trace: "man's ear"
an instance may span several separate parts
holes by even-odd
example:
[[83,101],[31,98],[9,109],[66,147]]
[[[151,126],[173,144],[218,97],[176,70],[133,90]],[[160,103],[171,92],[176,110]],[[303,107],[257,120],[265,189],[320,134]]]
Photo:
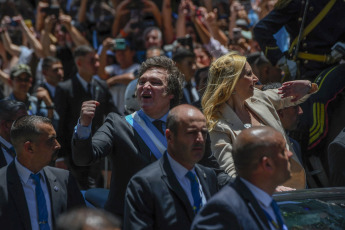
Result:
[[79,68],[81,64],[81,57],[78,57],[75,62],[76,62],[76,64]]
[[173,133],[169,130],[171,129],[166,129],[165,134],[167,141],[167,142],[172,141],[172,139]]
[[33,153],[32,142],[28,141],[27,140],[24,144],[24,148],[23,146],[25,152],[28,152],[32,154]]
[[274,165],[272,159],[266,156],[265,156],[261,159],[260,163],[259,163],[262,169],[267,172],[272,172],[274,167]]

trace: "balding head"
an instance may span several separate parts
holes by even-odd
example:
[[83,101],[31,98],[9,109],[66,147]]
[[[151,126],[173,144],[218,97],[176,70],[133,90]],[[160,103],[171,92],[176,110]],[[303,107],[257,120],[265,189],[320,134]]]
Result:
[[205,147],[205,143],[207,131],[206,124],[206,120],[204,116],[201,111],[197,108],[187,104],[174,107],[169,113],[167,120],[167,125],[166,136],[168,144],[168,154],[183,166],[189,170],[194,167],[195,163],[202,159],[204,153]]
[[176,136],[178,129],[178,124],[181,123],[181,119],[188,123],[189,122],[196,119],[204,119],[205,121],[205,118],[201,111],[197,108],[191,105],[187,104],[184,104],[177,106],[170,110],[167,120],[167,129],[171,130]]
[[[261,126],[259,127],[255,127],[248,129],[243,130],[238,136],[234,144],[233,156],[235,167],[239,176],[244,178],[248,178],[252,177],[252,175],[258,168],[264,158],[274,159],[275,161],[277,155],[287,156],[287,161],[291,154],[286,148],[286,143],[284,138],[281,133],[274,129],[270,127],[266,126]],[[288,172],[290,167],[287,164]]]

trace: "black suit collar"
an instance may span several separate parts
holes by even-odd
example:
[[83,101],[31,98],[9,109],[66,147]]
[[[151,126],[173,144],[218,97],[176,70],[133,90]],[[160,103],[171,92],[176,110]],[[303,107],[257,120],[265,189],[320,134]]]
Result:
[[265,215],[262,209],[258,203],[256,199],[247,187],[240,179],[238,176],[231,185],[243,199],[247,205],[253,217],[261,228],[262,229],[270,229],[269,224]]
[[186,210],[187,213],[190,220],[191,221],[192,221],[195,215],[189,200],[183,189],[177,179],[170,165],[167,154],[166,152],[161,159],[159,161],[162,171],[162,180],[166,183],[170,190],[172,190],[177,196],[181,201]]
[[25,226],[25,230],[31,230],[31,224],[30,217],[26,200],[23,188],[21,182],[20,178],[16,169],[14,161],[12,161],[9,165],[7,169],[7,175],[8,191],[8,195],[11,196],[16,206],[19,216],[20,217],[18,221],[22,221],[25,223],[21,226]]
[[1,146],[0,147],[0,168],[5,167],[7,165],[7,161],[6,160],[3,152]]

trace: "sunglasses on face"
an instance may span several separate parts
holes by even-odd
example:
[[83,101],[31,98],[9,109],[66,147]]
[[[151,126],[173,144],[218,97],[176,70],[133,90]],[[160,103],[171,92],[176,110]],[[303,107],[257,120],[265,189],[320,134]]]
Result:
[[32,78],[31,77],[27,77],[25,78],[15,78],[14,80],[17,82],[23,82],[27,83],[32,82]]

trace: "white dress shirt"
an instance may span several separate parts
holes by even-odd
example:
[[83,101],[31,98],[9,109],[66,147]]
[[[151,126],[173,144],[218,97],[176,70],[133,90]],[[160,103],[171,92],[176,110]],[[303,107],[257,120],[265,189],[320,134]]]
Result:
[[[186,175],[189,170],[188,170],[176,161],[167,153],[168,159],[171,167],[178,181],[185,192],[189,200],[192,207],[194,206],[194,201],[191,190],[191,183],[189,179],[188,179]],[[203,207],[206,203],[206,198],[203,191],[200,181],[195,171],[195,169],[194,167],[191,171],[195,174],[199,183],[199,192],[202,199],[202,205]]]

